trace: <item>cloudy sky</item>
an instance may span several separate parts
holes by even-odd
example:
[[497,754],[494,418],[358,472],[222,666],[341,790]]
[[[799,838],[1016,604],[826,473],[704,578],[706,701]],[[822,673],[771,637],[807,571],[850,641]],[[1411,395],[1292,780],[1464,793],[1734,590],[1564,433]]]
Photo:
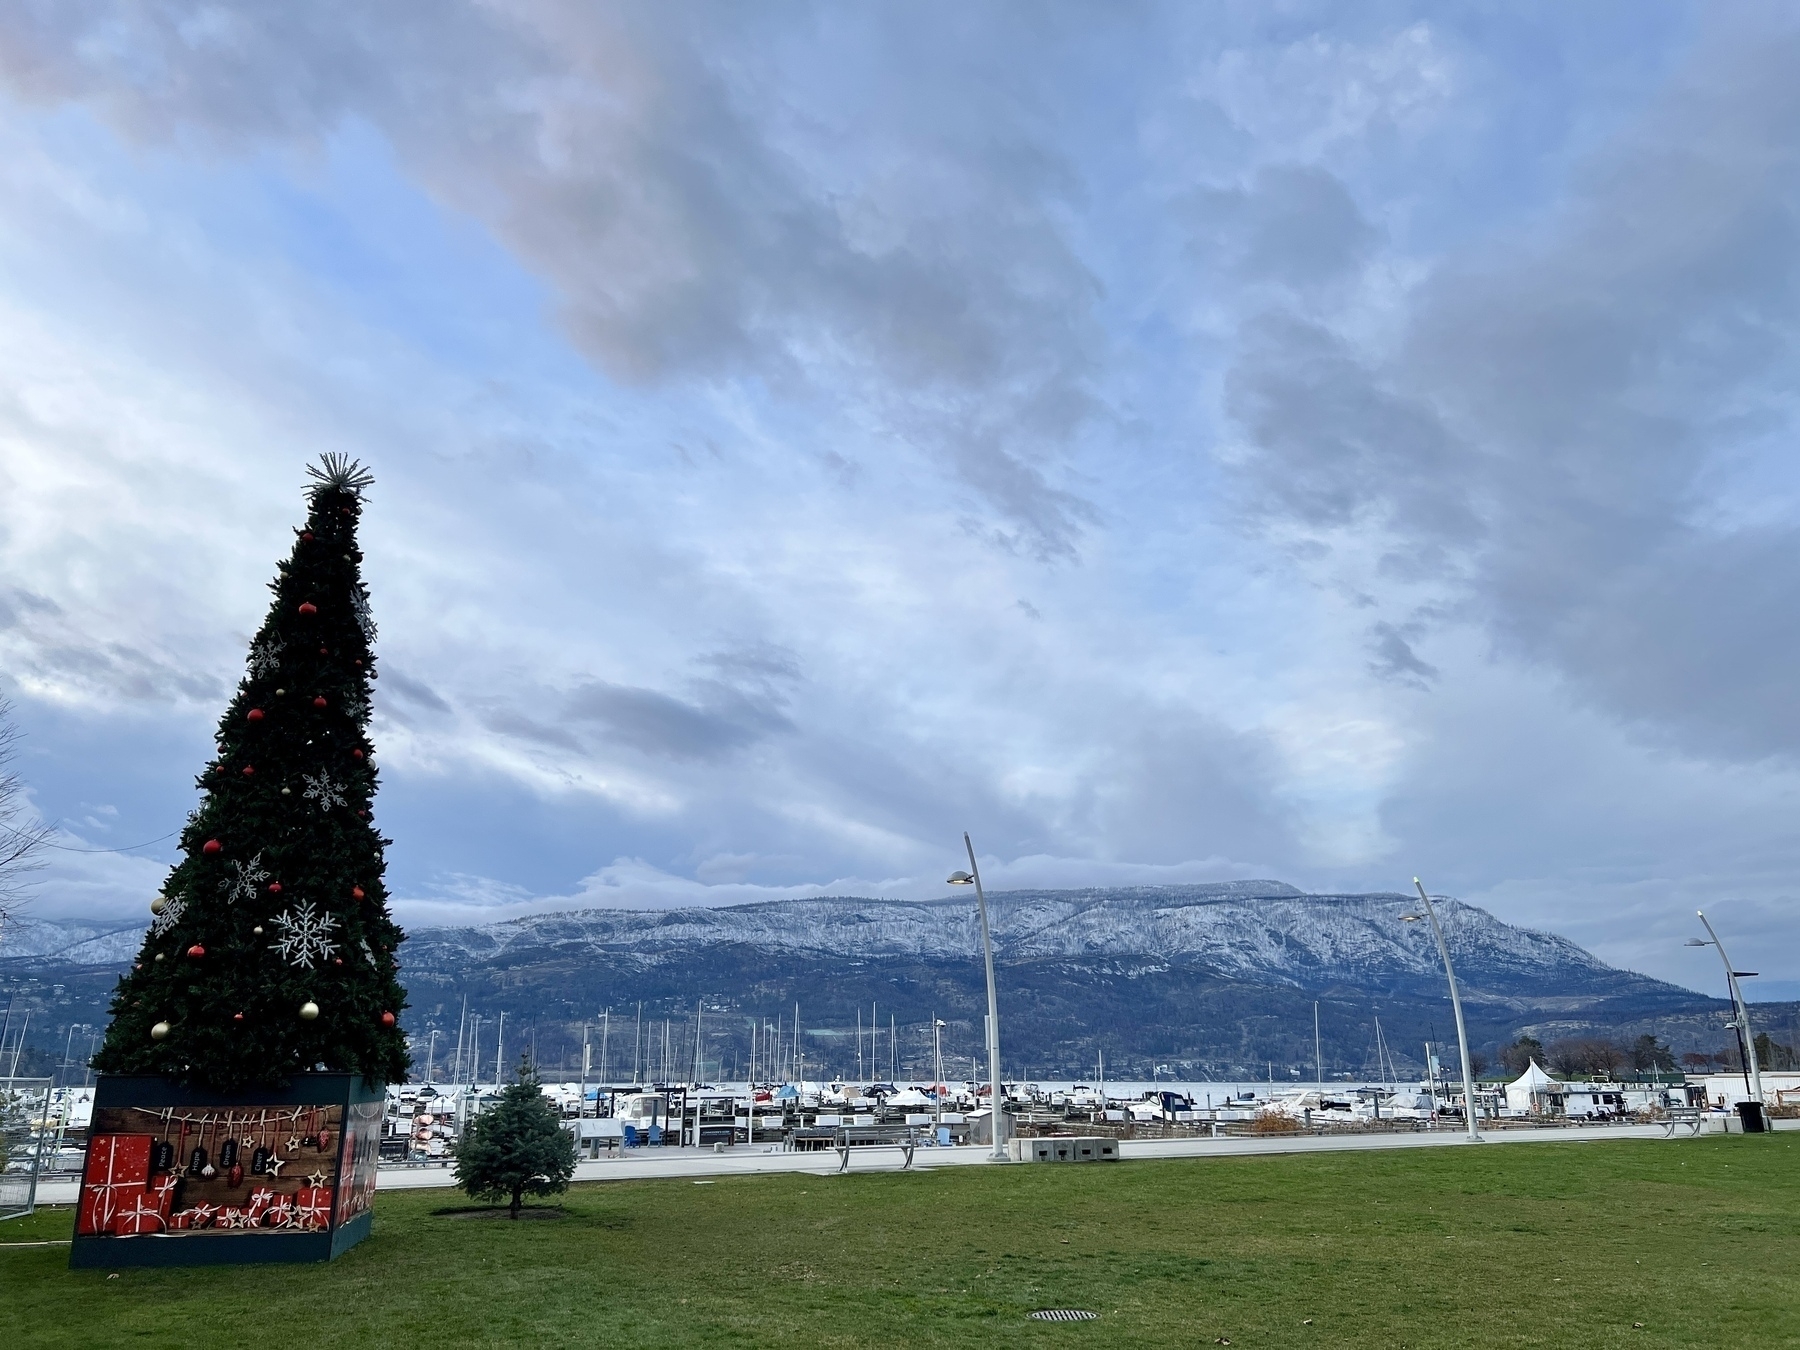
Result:
[[364,531],[384,663],[376,731],[398,909],[413,924],[578,904],[722,903],[800,893],[935,895],[970,829],[995,887],[1274,877],[1319,890],[1429,886],[1580,940],[1610,959],[1718,993],[1717,958],[1681,948],[1704,904],[1763,974],[1762,996],[1800,994],[1794,907],[1800,814],[1800,466],[1794,452],[1800,295],[1800,25],[1779,5],[1098,4],[404,3],[285,6],[13,0],[0,27],[0,682],[28,739],[20,766],[62,846],[36,895],[39,914],[141,914],[170,846],[107,854],[178,828],[319,451],[356,454],[378,474]]

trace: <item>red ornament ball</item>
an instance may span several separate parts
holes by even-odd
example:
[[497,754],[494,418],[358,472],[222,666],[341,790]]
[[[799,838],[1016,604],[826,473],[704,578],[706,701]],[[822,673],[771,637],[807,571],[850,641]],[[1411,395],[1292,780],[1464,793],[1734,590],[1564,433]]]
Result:
[[243,776],[253,776],[255,771],[253,765],[245,765],[242,771]]
[[206,955],[205,948],[199,944],[194,944],[188,949],[187,954],[191,959],[201,960]]
[[205,855],[216,855],[222,852],[223,846],[220,841],[215,838],[205,841],[202,850]]
[[391,1028],[396,1025],[397,1019],[394,1013],[390,1011],[384,1011],[381,1015],[381,1022],[384,1027]]
[[353,749],[352,753],[354,758],[359,759],[359,760],[364,758],[364,751],[359,747]]
[[363,888],[359,886],[353,886],[352,893],[352,897],[359,901],[365,899],[365,892]]
[[322,656],[329,656],[329,649],[322,645],[318,652]]
[[327,699],[322,695],[317,695],[313,701],[313,705],[317,708],[325,708],[327,705]]
[[244,1020],[244,1014],[240,1012],[235,1014],[234,1015],[233,1020],[237,1023],[242,1023]]
[[314,537],[313,533],[309,531],[303,531],[299,537],[304,541],[311,541]]
[[300,615],[309,617],[317,614],[317,607],[312,602],[308,601],[303,603],[297,608]]
[[334,966],[340,967],[344,964],[342,958],[334,958]]
[[267,888],[269,894],[280,894],[282,890],[282,885],[278,882],[271,882]]
[[252,723],[258,723],[264,720],[265,714],[263,710],[259,708],[251,708],[247,714],[247,720]]

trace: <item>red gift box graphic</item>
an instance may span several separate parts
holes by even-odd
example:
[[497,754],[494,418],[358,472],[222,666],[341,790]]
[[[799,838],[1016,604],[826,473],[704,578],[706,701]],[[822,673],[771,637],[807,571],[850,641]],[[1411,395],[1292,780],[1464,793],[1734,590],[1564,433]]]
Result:
[[212,1226],[218,1212],[215,1206],[203,1204],[178,1212],[171,1217],[169,1227],[180,1230],[203,1229]]
[[249,1198],[249,1203],[245,1211],[252,1226],[260,1224],[276,1198],[274,1192],[266,1187],[260,1187],[253,1190]]
[[308,1229],[323,1229],[329,1225],[334,1188],[322,1186],[307,1186],[299,1189],[295,1196],[295,1224]]
[[175,1192],[180,1183],[180,1178],[171,1174],[164,1174],[152,1178],[147,1187],[148,1192],[156,1201],[161,1212],[165,1218],[170,1214]]
[[262,1217],[263,1225],[270,1228],[281,1229],[292,1227],[294,1222],[294,1209],[289,1196],[279,1196],[265,1211]]
[[162,1231],[166,1225],[165,1216],[162,1206],[149,1192],[147,1188],[139,1188],[139,1192],[130,1202],[128,1206],[120,1210],[114,1217],[112,1231],[118,1236],[137,1236]]
[[77,1229],[78,1235],[94,1235],[112,1231],[115,1220],[136,1199],[142,1196],[149,1174],[150,1151],[153,1141],[149,1135],[103,1134],[94,1136],[89,1142],[86,1173],[82,1189]]

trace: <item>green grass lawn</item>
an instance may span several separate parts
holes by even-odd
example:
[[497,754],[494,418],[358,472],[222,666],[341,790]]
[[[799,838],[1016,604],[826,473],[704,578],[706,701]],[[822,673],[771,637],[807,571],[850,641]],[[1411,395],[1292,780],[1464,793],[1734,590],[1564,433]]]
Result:
[[[461,1201],[456,1192],[381,1193],[372,1238],[332,1265],[69,1272],[66,1247],[0,1249],[0,1350],[41,1346],[379,1346],[1040,1344],[1302,1346],[1771,1345],[1800,1343],[1800,1159],[1792,1136],[1559,1144],[1073,1166],[970,1167],[925,1172],[586,1184],[569,1192],[561,1220],[515,1223],[434,1214]],[[0,1225],[0,1243],[68,1236],[73,1220],[66,1209]],[[1096,1309],[1098,1324],[1037,1324],[1024,1314],[1046,1306]]]

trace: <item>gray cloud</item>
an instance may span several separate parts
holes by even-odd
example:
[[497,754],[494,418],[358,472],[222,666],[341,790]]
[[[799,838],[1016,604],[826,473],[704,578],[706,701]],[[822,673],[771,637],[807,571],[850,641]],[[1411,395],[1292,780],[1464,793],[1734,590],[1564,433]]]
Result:
[[1407,631],[1384,620],[1371,628],[1370,643],[1374,657],[1371,667],[1379,677],[1426,688],[1440,674],[1436,667],[1418,657],[1408,638],[1417,636],[1417,630]]
[[1315,164],[1272,164],[1258,169],[1247,187],[1205,189],[1194,194],[1189,208],[1196,224],[1191,249],[1204,266],[1223,267],[1246,281],[1279,283],[1306,289],[1346,278],[1369,257],[1380,238],[1339,178]]
[[[384,665],[377,689],[378,695],[391,695],[404,703],[433,713],[446,714],[451,711],[450,704],[425,682],[410,677],[388,665]],[[391,698],[380,698],[383,705],[392,702]]]
[[61,614],[61,607],[49,598],[23,588],[0,588],[0,629],[10,629],[22,626],[30,618],[40,616],[56,616]]
[[1472,459],[1431,406],[1388,382],[1346,341],[1319,323],[1280,311],[1262,314],[1244,328],[1242,358],[1227,376],[1227,409],[1245,426],[1261,453],[1246,466],[1263,511],[1319,529],[1365,526],[1388,529],[1414,542],[1473,544],[1486,530],[1470,499]]
[[1800,604],[1800,530],[1739,520],[1715,506],[1734,473],[1765,458],[1787,425],[1800,323],[1800,87],[1792,80],[1800,39],[1789,29],[1717,32],[1644,119],[1574,170],[1567,199],[1537,220],[1448,257],[1415,293],[1407,338],[1390,356],[1362,350],[1317,323],[1272,316],[1252,324],[1229,384],[1232,409],[1256,443],[1248,478],[1274,517],[1316,528],[1359,527],[1389,541],[1410,572],[1467,587],[1504,650],[1555,667],[1607,710],[1699,752],[1744,757],[1800,751],[1800,722],[1788,692],[1800,670],[1800,641],[1779,618]]
[[[1643,735],[1750,759],[1784,743],[1792,588],[1790,176],[1778,33],[1766,59],[1722,43],[1648,104],[1631,84],[1678,65],[1689,36],[1636,20],[1481,18],[1399,9],[776,9],[540,3],[262,7],[70,2],[16,4],[0,34],[0,343],[10,390],[0,525],[7,577],[57,608],[12,601],[0,621],[0,665],[38,729],[37,783],[57,812],[143,784],[112,839],[151,839],[178,821],[218,703],[168,685],[183,670],[234,679],[301,458],[321,444],[371,448],[381,477],[367,537],[384,649],[381,744],[395,886],[508,903],[560,895],[609,859],[642,860],[642,897],[714,902],[847,877],[936,888],[969,828],[995,872],[1038,884],[1260,875],[1347,889],[1428,880],[1619,950],[1621,926],[1734,886],[1767,902],[1760,936],[1787,952],[1786,764],[1698,764]],[[1187,449],[1224,441],[1231,478]]]
[[[946,89],[963,107],[945,112],[903,152],[877,130],[862,144],[839,145],[792,132],[817,114],[789,102],[779,78],[779,34],[811,23],[806,11],[751,16],[728,5],[690,6],[675,25],[657,5],[537,2],[439,5],[427,22],[405,2],[242,9],[172,0],[155,6],[90,1],[27,5],[0,30],[0,78],[17,94],[42,102],[82,101],[135,138],[242,154],[263,143],[316,148],[353,119],[379,127],[412,173],[442,199],[484,221],[552,287],[566,331],[605,370],[626,382],[747,377],[808,387],[943,460],[1040,556],[1067,556],[1092,513],[1058,478],[1059,450],[1093,418],[1098,287],[1057,224],[1058,209],[1077,181],[1032,120],[1038,92],[1019,84],[1014,61],[996,63],[996,87],[961,80]],[[874,18],[838,34],[850,61],[881,44],[884,24]],[[1028,23],[1009,31],[1015,42],[1054,47],[1057,26]],[[733,54],[753,41],[777,66],[763,72]]]
[[710,706],[698,706],[657,691],[594,681],[572,689],[563,708],[567,719],[599,725],[611,741],[651,755],[696,760],[715,760],[789,726],[784,716],[738,692],[720,688]]

